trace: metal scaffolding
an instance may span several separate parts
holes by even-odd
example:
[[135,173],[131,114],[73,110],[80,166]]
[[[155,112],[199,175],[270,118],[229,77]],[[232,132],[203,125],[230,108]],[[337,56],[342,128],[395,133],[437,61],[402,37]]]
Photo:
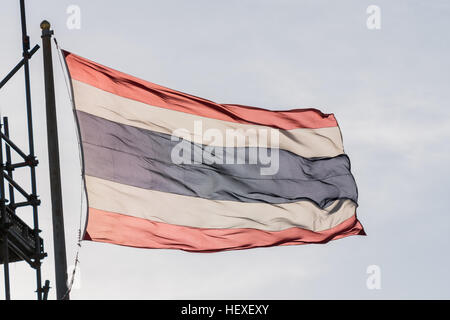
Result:
[[[10,262],[25,261],[36,271],[36,292],[38,300],[47,299],[49,284],[48,279],[42,287],[41,270],[41,262],[46,256],[42,239],[39,235],[41,231],[39,227],[38,207],[40,203],[37,193],[36,178],[35,170],[38,163],[34,153],[34,145],[29,66],[29,60],[39,48],[38,44],[30,51],[30,42],[27,33],[24,0],[20,0],[20,6],[22,33],[23,58],[0,83],[0,90],[22,67],[24,68],[28,137],[28,153],[21,150],[10,138],[8,118],[3,118],[2,128],[0,132],[0,246],[0,263],[4,265],[5,289],[5,299],[10,300],[10,281],[9,266]],[[13,178],[13,172],[20,168],[28,168],[30,175],[30,193]],[[29,226],[16,214],[19,208],[32,208],[33,218],[33,227]],[[11,151],[15,152],[21,160],[20,162],[12,163]],[[15,198],[16,192],[24,197],[25,201],[17,202]],[[5,190],[8,185],[8,198]]]

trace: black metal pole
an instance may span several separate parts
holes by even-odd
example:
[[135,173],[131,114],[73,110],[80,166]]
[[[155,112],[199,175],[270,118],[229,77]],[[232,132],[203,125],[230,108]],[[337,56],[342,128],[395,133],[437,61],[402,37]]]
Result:
[[57,299],[69,300],[67,281],[67,267],[64,226],[62,198],[60,168],[57,122],[54,83],[51,44],[51,39],[53,32],[50,28],[50,23],[47,21],[42,21],[41,25],[42,33],[42,40],[44,67],[45,88],[47,127],[48,150],[50,179],[52,210],[53,232],[55,267]]
[[[5,232],[4,241],[4,252],[5,260],[4,258],[5,270],[5,296],[6,300],[10,300],[10,291],[9,268],[9,264],[8,231],[8,222],[6,212],[6,205],[5,196],[2,196],[2,217],[4,213],[5,219],[4,217],[2,222],[4,225]],[[6,166],[11,164],[11,154],[10,147],[5,143]],[[4,116],[3,121],[3,130],[5,135],[9,138],[9,127],[8,118]],[[14,187],[9,184],[9,205],[14,204],[15,200],[14,193]],[[4,179],[2,169],[0,186],[2,194],[6,193],[5,192]],[[0,143],[0,161],[3,165],[3,155],[1,154],[3,146],[3,140]],[[12,170],[7,168],[7,172],[9,176],[13,176]]]
[[[26,94],[27,116],[29,147],[29,158],[33,160],[35,159],[34,149],[33,128],[32,118],[31,97],[30,79],[29,70],[29,59],[30,55],[29,50],[30,49],[29,38],[27,34],[25,8],[24,0],[20,0],[21,23],[22,29],[23,56],[24,62],[25,84]],[[34,267],[36,271],[37,289],[36,291],[38,300],[42,300],[42,291],[41,268],[41,261],[40,244],[38,214],[37,206],[36,203],[33,207],[33,215],[35,243],[35,250]],[[34,166],[30,166],[31,186],[33,196],[37,198],[36,175]]]
[[27,160],[28,156],[16,145],[3,133],[0,131],[1,140],[2,138],[8,146],[9,146],[16,151],[18,155],[19,155],[25,160]]
[[[22,59],[8,74],[0,83],[0,89],[7,83],[24,64],[24,59]],[[34,54],[39,48],[39,45],[37,45],[30,51],[29,52],[29,57],[27,58],[31,58]]]
[[3,141],[0,141],[0,163],[1,167],[0,174],[0,189],[1,195],[0,202],[1,218],[1,222],[3,234],[3,256],[5,288],[5,299],[10,301],[10,290],[9,267],[9,250],[8,229],[9,229],[7,216],[6,213],[6,199],[5,194],[4,175],[4,171],[5,167],[3,161]]
[[48,280],[46,280],[43,288],[44,293],[43,296],[43,300],[47,300],[48,296],[48,294],[50,287],[50,281]]
[[[13,178],[13,171],[11,168],[12,161],[11,154],[11,147],[7,144],[5,142],[5,151],[7,168],[7,172],[10,177]],[[13,211],[14,209],[15,200],[14,187],[11,185],[9,185],[9,206],[10,206]],[[3,117],[3,124],[4,132],[5,136],[9,138],[9,126],[8,117]]]

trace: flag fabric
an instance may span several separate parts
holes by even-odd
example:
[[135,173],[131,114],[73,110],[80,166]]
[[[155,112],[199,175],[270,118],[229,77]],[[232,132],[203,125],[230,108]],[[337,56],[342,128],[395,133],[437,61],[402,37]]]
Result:
[[357,187],[351,171],[349,158],[344,152],[340,130],[333,114],[325,114],[315,109],[299,109],[284,111],[274,111],[239,105],[221,104],[151,83],[104,66],[69,52],[63,51],[73,90],[74,108],[80,136],[83,159],[83,174],[88,200],[88,213],[84,239],[134,247],[179,249],[198,252],[209,252],[257,247],[314,243],[323,243],[351,235],[364,235],[364,229],[356,217],[357,199]]

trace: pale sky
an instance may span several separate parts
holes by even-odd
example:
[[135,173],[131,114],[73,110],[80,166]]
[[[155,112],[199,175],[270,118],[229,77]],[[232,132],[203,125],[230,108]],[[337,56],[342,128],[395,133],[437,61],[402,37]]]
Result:
[[[61,48],[146,80],[222,103],[234,103],[274,109],[313,107],[335,115],[343,132],[345,149],[350,157],[359,192],[358,216],[368,234],[367,238],[355,236],[322,245],[287,246],[207,254],[168,250],[137,249],[84,241],[80,253],[80,277],[71,294],[72,299],[427,299],[450,299],[449,251],[450,237],[450,216],[447,209],[450,184],[450,59],[450,2],[446,0],[420,1],[310,0],[242,0],[238,1],[186,0],[143,1],[27,0],[27,16],[31,46],[41,42],[39,23],[44,19],[49,19]],[[80,212],[84,221],[85,201],[81,204],[81,178],[76,134],[69,97],[57,55],[54,50],[54,61],[68,259],[68,265],[74,265]],[[49,256],[43,263],[43,280],[50,279],[54,287],[53,253],[43,85],[42,50],[31,59],[31,75],[36,154],[40,162],[37,170],[38,190],[42,203],[39,212],[44,245]],[[3,0],[0,9],[2,48],[0,52],[0,78],[4,77],[21,58],[19,0]],[[12,139],[27,151],[26,120],[22,70],[0,92],[1,116],[9,116]],[[11,264],[12,299],[35,299],[35,274],[25,262]],[[375,264],[381,269],[381,290],[369,290],[366,285],[367,267]],[[368,5],[378,5],[381,11],[381,30],[369,30],[366,25]],[[66,11],[70,5],[78,5],[81,11],[81,29],[68,29],[66,22],[69,16]],[[27,187],[28,172],[23,169],[14,176]],[[31,222],[31,211],[22,210],[17,213],[26,221]],[[4,297],[3,272],[0,268],[0,298]],[[53,288],[48,298],[56,297]]]

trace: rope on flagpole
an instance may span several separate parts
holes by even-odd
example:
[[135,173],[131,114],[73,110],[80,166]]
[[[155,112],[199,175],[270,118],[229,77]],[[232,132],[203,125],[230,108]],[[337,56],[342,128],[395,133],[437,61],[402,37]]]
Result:
[[61,50],[55,37],[53,37],[54,42],[56,46],[58,54],[58,58],[63,75],[66,87],[70,101],[73,103],[73,99],[71,93],[71,91],[69,87],[68,81],[66,77],[66,71],[64,67],[63,66],[61,55]]
[[[79,256],[80,250],[82,246],[81,244],[82,238],[82,224],[83,202],[84,198],[83,196],[84,192],[83,179],[83,173],[81,173],[82,183],[80,186],[80,205],[79,224],[77,240],[77,249],[75,257],[74,266],[70,279],[67,290],[63,297],[63,300],[72,290],[78,265],[80,263]],[[60,65],[63,75],[68,95],[72,105],[74,105],[74,101],[73,99],[72,92],[70,89],[68,81],[66,77],[66,72],[68,72],[64,65],[62,61],[62,57],[61,50],[55,37],[53,37],[58,53],[58,57]],[[81,144],[78,132],[75,132],[76,137],[79,148],[81,147]],[[79,159],[80,167],[83,167],[81,154],[79,151]]]

